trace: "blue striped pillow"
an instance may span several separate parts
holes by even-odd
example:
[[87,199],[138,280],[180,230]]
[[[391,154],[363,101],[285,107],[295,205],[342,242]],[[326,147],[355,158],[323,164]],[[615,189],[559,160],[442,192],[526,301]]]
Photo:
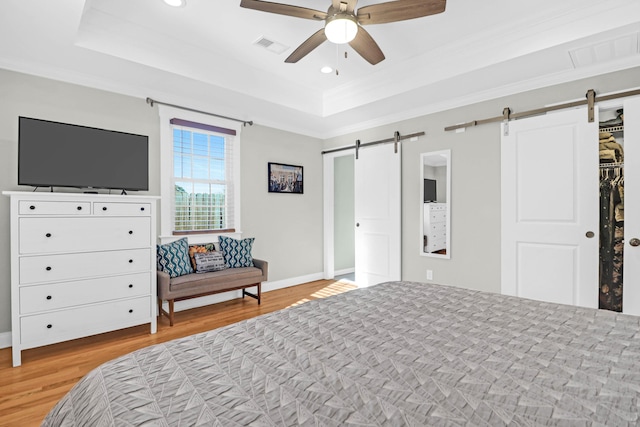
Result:
[[251,252],[253,243],[256,238],[247,238],[240,240],[223,236],[219,236],[220,249],[224,256],[226,264],[231,268],[248,267],[253,267],[253,260]]
[[189,252],[189,247],[187,238],[182,238],[170,243],[161,245],[157,245],[157,260],[159,269],[169,274],[171,278],[177,277],[183,275],[193,273],[193,269],[190,261]]

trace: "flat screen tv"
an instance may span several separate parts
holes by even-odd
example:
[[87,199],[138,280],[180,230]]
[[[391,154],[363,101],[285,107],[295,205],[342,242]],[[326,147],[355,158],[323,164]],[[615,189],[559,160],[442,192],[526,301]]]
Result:
[[148,190],[148,136],[82,126],[19,116],[18,179],[18,184],[39,187],[66,187],[129,190]]
[[424,179],[424,201],[425,203],[430,202],[434,202],[437,200],[436,191],[436,180],[430,179]]

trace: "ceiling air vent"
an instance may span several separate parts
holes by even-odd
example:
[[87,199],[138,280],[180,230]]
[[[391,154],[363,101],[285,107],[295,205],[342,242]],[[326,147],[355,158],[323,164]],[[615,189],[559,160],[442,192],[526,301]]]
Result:
[[580,68],[629,57],[640,54],[639,39],[639,33],[633,33],[615,39],[602,42],[593,45],[575,49],[569,52],[574,68]]
[[262,36],[252,43],[255,45],[264,48],[276,54],[280,54],[286,51],[289,47],[277,42],[270,40]]

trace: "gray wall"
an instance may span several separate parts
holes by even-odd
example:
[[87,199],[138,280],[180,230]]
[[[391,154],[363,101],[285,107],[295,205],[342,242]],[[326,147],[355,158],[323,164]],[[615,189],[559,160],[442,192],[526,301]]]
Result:
[[334,158],[334,269],[337,271],[354,268],[355,264],[354,199],[354,155],[347,155]]
[[[322,175],[321,140],[255,125],[243,128],[241,153],[242,217],[242,230],[245,236],[256,238],[254,255],[270,262],[270,281],[322,273]],[[145,100],[0,69],[0,190],[32,191],[31,187],[17,186],[18,115],[27,116],[149,135],[150,149],[150,191],[138,193],[160,195],[159,146],[159,119],[157,109],[148,107]],[[10,254],[9,197],[0,196],[0,333],[10,331]],[[267,161],[304,165],[305,195],[279,194],[267,194]]]
[[[325,149],[348,145],[359,138],[363,143],[392,137],[395,131],[406,134],[423,131],[427,134],[415,142],[404,141],[402,151],[402,276],[404,280],[426,281],[426,269],[433,270],[433,282],[495,292],[500,292],[500,128],[498,122],[469,128],[463,133],[445,132],[443,127],[501,115],[504,107],[510,107],[513,112],[521,112],[552,104],[583,99],[588,89],[595,89],[598,95],[640,87],[640,68],[624,71],[537,90],[441,112],[330,139],[325,142]],[[451,192],[451,260],[419,256],[420,226],[420,153],[451,148],[452,185]]]

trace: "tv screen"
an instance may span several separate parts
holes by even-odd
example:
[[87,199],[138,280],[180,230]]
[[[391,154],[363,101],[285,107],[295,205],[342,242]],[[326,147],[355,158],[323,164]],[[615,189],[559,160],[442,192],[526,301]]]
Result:
[[51,187],[67,187],[128,190],[148,190],[148,137],[146,136],[25,117],[19,117],[18,181],[19,185]]
[[436,180],[428,179],[424,179],[424,202],[434,202],[437,200],[436,191]]

